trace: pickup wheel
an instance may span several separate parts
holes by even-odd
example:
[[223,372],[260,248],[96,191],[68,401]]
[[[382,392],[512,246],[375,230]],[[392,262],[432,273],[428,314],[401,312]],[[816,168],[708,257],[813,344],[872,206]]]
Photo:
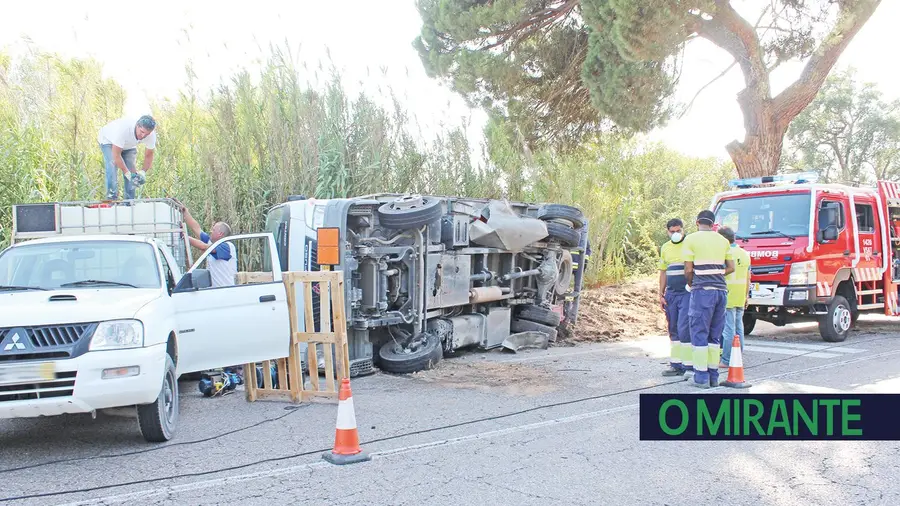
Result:
[[384,227],[392,229],[406,229],[417,228],[434,222],[440,218],[443,213],[440,200],[431,197],[413,196],[406,196],[384,204],[378,208],[379,223]]
[[155,402],[151,404],[137,406],[138,417],[141,433],[147,442],[165,442],[170,440],[174,435],[177,423],[179,411],[178,385],[174,360],[167,353],[166,358],[166,368],[160,393]]
[[568,247],[578,247],[581,238],[579,232],[575,230],[571,227],[560,223],[552,222],[547,222],[546,225],[548,232],[547,239],[555,240]]
[[541,332],[547,334],[550,341],[556,341],[558,334],[558,332],[556,328],[550,326],[521,319],[512,320],[510,328],[512,333],[516,333],[534,331]]
[[526,320],[555,328],[558,327],[561,321],[561,317],[555,312],[549,309],[534,305],[521,306],[517,313],[517,318],[521,320]]
[[824,341],[829,342],[841,342],[845,340],[852,325],[852,315],[851,306],[844,297],[840,295],[835,295],[829,305],[827,313],[819,317],[819,327],[820,333]]
[[379,367],[386,372],[398,374],[405,374],[433,368],[443,358],[443,351],[440,338],[436,334],[426,333],[414,337],[407,342],[397,342],[392,339],[383,344],[379,350]]
[[537,218],[547,221],[555,221],[559,220],[569,222],[573,228],[578,229],[584,227],[585,218],[582,212],[576,208],[570,206],[558,204],[549,204],[538,209]]

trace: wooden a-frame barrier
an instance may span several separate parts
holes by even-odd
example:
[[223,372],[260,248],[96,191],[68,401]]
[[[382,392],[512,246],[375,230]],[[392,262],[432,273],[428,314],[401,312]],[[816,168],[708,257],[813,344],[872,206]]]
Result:
[[[245,386],[247,400],[251,402],[264,399],[285,400],[295,403],[310,401],[337,402],[340,383],[345,378],[349,378],[349,358],[344,300],[344,279],[342,271],[318,271],[314,272],[288,272],[283,274],[290,320],[290,348],[289,357],[261,362],[264,387],[258,388],[256,363],[245,364]],[[315,318],[312,299],[315,284],[319,295],[319,331],[315,332]],[[317,345],[322,346],[324,357],[324,383],[319,380]],[[302,371],[300,350],[304,344],[307,348],[307,371]],[[273,385],[271,366],[274,361],[277,368],[277,386]],[[303,295],[302,309],[298,304],[298,292]],[[304,316],[302,331],[299,319],[301,312]]]

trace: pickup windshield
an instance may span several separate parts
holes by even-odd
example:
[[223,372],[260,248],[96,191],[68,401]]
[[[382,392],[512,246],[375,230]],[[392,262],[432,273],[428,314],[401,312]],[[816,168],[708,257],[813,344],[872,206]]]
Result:
[[718,225],[731,227],[739,238],[764,238],[768,237],[791,238],[806,236],[809,231],[810,193],[795,193],[778,195],[754,195],[728,199],[719,203],[715,211]]
[[159,288],[161,284],[158,265],[153,246],[145,243],[122,241],[68,241],[63,243],[25,244],[8,249],[0,255],[0,286],[10,286],[49,290],[61,288],[72,289],[83,288],[88,289]]

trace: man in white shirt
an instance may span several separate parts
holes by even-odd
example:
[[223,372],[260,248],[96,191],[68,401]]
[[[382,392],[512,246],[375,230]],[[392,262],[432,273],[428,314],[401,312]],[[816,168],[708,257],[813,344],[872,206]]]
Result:
[[[152,165],[157,138],[155,130],[157,125],[155,121],[150,115],[145,115],[137,119],[126,117],[115,120],[102,127],[98,136],[98,141],[104,159],[106,186],[106,198],[110,200],[118,199],[118,174],[116,169],[122,172],[124,179],[124,199],[134,199],[135,193],[135,186],[142,184]],[[139,171],[135,171],[136,148],[139,143],[145,145],[143,168]]]
[[[234,286],[237,272],[237,253],[234,244],[230,242],[224,242],[215,248],[207,258],[207,267],[210,272],[212,287]],[[221,238],[230,236],[232,234],[230,226],[222,221],[214,224],[210,234],[203,232],[199,224],[192,216],[185,205],[182,209],[183,218],[188,228],[200,238],[189,237],[190,244],[196,248],[204,251]]]

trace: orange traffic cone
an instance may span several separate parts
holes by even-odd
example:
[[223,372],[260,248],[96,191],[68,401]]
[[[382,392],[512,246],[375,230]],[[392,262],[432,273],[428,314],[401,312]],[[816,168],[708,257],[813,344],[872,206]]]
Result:
[[727,380],[720,385],[735,388],[748,388],[752,385],[745,382],[744,377],[740,339],[738,335],[734,335],[731,353],[729,363],[729,367]]
[[341,465],[371,460],[368,454],[362,451],[360,447],[349,379],[344,377],[340,387],[335,439],[333,451],[323,453],[323,458],[332,464]]

